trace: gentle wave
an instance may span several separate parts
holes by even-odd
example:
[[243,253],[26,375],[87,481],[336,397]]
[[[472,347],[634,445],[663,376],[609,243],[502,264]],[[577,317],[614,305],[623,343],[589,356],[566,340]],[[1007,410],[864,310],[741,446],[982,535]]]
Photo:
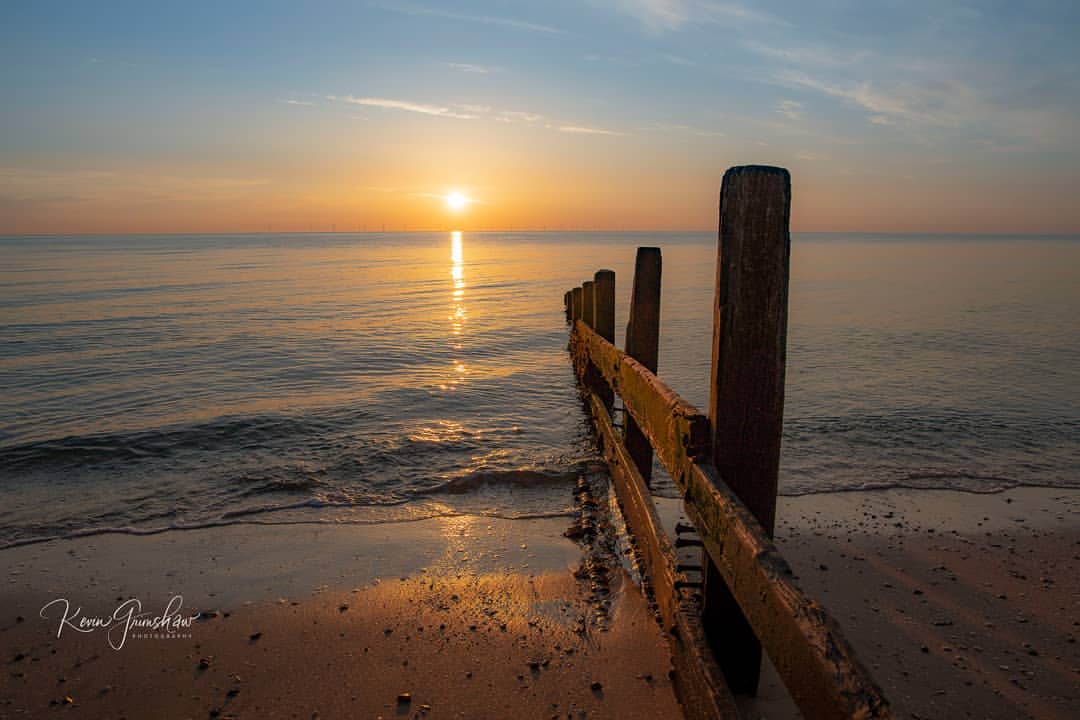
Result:
[[[120,534],[136,536],[150,536],[179,531],[187,531],[245,525],[277,526],[320,525],[332,526],[353,525],[369,526],[408,523],[440,518],[477,517],[512,521],[566,517],[571,518],[577,516],[577,511],[571,510],[520,513],[492,511],[463,512],[447,510],[405,517],[378,519],[325,519],[311,518],[299,520],[280,520],[276,521],[236,517],[192,523],[179,523],[162,526],[145,528],[132,526],[87,528],[59,535],[23,538],[0,544],[0,551],[30,545],[63,540],[70,540],[105,535]],[[313,503],[277,508],[281,510],[305,507],[323,507],[327,506]]]
[[854,492],[873,492],[893,490],[940,490],[973,494],[999,494],[1017,488],[1041,488],[1080,489],[1080,482],[1063,481],[1054,483],[1033,481],[1026,481],[1008,478],[958,473],[927,473],[913,474],[897,480],[868,481],[863,483],[849,481],[844,485],[837,485],[830,487],[781,489],[778,495],[792,497],[834,494]]
[[580,470],[570,470],[563,472],[554,472],[529,469],[499,471],[480,471],[472,472],[460,477],[453,478],[437,486],[417,491],[416,495],[428,495],[441,494],[458,495],[493,487],[512,487],[532,488],[558,485],[573,482],[582,474]]

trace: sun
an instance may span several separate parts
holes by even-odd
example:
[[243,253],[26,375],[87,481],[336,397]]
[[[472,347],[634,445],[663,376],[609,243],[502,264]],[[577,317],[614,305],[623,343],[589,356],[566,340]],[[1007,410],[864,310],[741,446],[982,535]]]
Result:
[[458,212],[464,209],[469,200],[465,195],[454,190],[445,196],[445,200],[448,208],[453,211]]

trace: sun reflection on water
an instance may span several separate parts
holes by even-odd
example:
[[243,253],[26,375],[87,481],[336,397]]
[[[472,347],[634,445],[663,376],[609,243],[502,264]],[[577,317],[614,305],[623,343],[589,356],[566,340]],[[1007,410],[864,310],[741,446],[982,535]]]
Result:
[[[453,337],[452,346],[455,351],[462,351],[462,345],[460,341],[468,315],[464,302],[465,292],[463,243],[461,231],[452,231],[451,236],[451,276],[453,283],[451,298],[451,313],[449,317]],[[463,377],[467,372],[467,368],[460,358],[454,358],[453,363],[453,370],[450,382],[455,385],[463,382]]]

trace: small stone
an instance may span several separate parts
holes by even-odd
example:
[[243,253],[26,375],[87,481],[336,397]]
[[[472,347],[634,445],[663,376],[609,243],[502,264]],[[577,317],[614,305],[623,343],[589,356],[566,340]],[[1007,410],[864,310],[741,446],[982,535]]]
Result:
[[255,632],[249,636],[250,640],[254,642],[258,640],[262,637],[262,633],[260,632]]
[[408,692],[403,692],[398,694],[397,699],[398,704],[407,704],[411,703],[411,694]]
[[601,691],[603,688],[602,684],[598,681],[593,681],[590,686],[591,690],[596,691]]

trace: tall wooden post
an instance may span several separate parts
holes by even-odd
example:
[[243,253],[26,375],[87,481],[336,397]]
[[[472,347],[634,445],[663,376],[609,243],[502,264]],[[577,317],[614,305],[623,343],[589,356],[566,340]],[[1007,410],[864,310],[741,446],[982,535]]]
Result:
[[613,344],[615,337],[615,273],[610,270],[600,270],[595,273],[593,284],[595,299],[594,319],[595,323],[594,327],[598,334]]
[[564,309],[567,323],[572,322],[572,292],[568,290],[564,294]]
[[[625,341],[625,352],[655,374],[658,366],[660,311],[660,297],[662,262],[660,249],[656,247],[639,247],[636,254],[635,269]],[[629,413],[624,413],[624,442],[629,453],[644,480],[651,481],[652,461],[652,447]]]
[[[713,459],[720,476],[762,524],[770,537],[774,526],[783,413],[790,244],[790,175],[785,169],[762,166],[731,167],[725,174],[720,195],[719,232],[709,413],[712,429]],[[706,554],[705,593],[705,627],[731,690],[738,693],[756,694],[760,672],[761,646],[733,597]]]
[[572,300],[572,318],[571,323],[572,325],[579,319],[583,318],[583,292],[581,287],[576,287],[571,290]]
[[588,326],[595,329],[595,304],[594,281],[585,281],[582,286],[583,308],[582,318]]
[[[615,335],[615,273],[610,270],[599,270],[594,275],[593,287],[594,293],[594,328],[598,334],[609,342],[614,343]],[[596,392],[604,404],[610,414],[614,406],[614,391],[598,372],[597,375]]]

